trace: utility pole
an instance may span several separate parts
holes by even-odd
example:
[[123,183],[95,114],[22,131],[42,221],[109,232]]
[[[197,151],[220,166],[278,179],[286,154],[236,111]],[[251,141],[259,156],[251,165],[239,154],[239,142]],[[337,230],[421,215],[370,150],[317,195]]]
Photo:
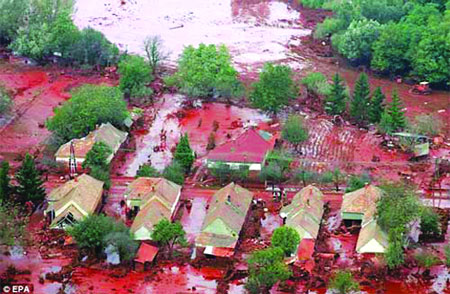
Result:
[[72,180],[77,174],[77,166],[73,141],[71,141],[70,146],[70,151],[69,168],[69,176]]

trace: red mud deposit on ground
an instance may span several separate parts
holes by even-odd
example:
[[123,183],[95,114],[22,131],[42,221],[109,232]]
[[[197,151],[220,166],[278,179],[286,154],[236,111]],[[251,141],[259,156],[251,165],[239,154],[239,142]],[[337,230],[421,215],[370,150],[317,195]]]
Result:
[[84,76],[55,68],[45,69],[23,65],[16,63],[8,63],[0,62],[0,83],[4,84],[13,94],[13,116],[12,121],[8,124],[0,127],[1,144],[0,145],[0,155],[7,159],[11,160],[18,154],[28,152],[33,152],[41,147],[41,144],[51,133],[43,127],[46,119],[53,115],[53,108],[61,104],[70,97],[68,89],[87,83],[97,84],[111,82],[106,78],[94,75]]

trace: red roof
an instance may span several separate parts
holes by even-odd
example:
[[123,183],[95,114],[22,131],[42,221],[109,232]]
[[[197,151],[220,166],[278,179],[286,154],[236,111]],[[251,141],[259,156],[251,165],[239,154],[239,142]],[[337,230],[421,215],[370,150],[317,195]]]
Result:
[[267,141],[254,129],[250,129],[234,140],[230,141],[218,146],[209,153],[207,159],[214,161],[235,162],[258,163],[262,162],[267,152],[273,148],[274,140]]
[[232,248],[218,247],[214,247],[212,251],[212,255],[219,257],[232,257],[234,254],[234,249]]
[[298,260],[302,261],[311,259],[314,252],[315,240],[313,239],[302,239],[302,240],[299,245],[297,254],[298,258]]
[[157,247],[150,245],[146,243],[141,243],[141,244],[138,251],[136,256],[135,261],[142,263],[148,262],[152,262],[154,259],[159,249]]

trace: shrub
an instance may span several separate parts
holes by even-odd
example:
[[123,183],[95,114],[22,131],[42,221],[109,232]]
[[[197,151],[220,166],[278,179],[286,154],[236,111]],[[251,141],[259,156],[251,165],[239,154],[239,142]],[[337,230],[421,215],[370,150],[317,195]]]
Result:
[[144,49],[146,53],[148,63],[152,73],[155,73],[158,69],[160,67],[160,63],[168,59],[169,54],[163,51],[163,46],[161,38],[158,36],[148,36],[144,41]]
[[163,176],[164,178],[173,182],[179,185],[183,185],[184,183],[184,170],[182,166],[177,162],[173,161],[170,165],[165,168],[163,172]]
[[160,175],[160,174],[155,168],[148,164],[144,164],[140,166],[136,174],[136,178],[141,177],[159,177]]
[[189,172],[195,159],[194,152],[190,146],[188,135],[187,133],[180,137],[180,139],[176,147],[175,153],[174,154],[174,158],[183,168],[186,174]]
[[108,166],[109,165],[108,161],[108,157],[113,153],[113,151],[110,146],[105,143],[101,141],[98,142],[95,142],[91,149],[90,149],[86,155],[86,157],[82,164],[83,169],[84,168],[101,167],[103,168]]
[[21,215],[19,207],[4,203],[0,203],[0,244],[9,246],[18,245],[25,245],[24,242],[27,236],[26,234],[27,230],[26,229],[28,222],[28,218],[24,217]]
[[422,234],[427,235],[425,236],[439,235],[441,232],[440,223],[440,219],[439,215],[435,211],[428,207],[424,207],[421,214],[421,218],[420,227]]
[[444,252],[446,260],[446,262],[445,260],[447,266],[450,266],[450,244],[448,244],[444,246]]
[[9,112],[11,108],[12,104],[12,101],[10,96],[6,89],[1,86],[0,87],[0,116],[1,116]]
[[422,114],[415,117],[413,122],[412,123],[409,127],[409,131],[413,133],[429,136],[434,136],[440,134],[442,131],[444,124],[443,122],[438,116],[430,114]]
[[120,256],[121,261],[131,261],[134,257],[137,251],[139,244],[133,239],[133,235],[128,228],[122,230],[108,233],[104,238],[105,246],[112,245],[116,248]]
[[285,123],[282,128],[282,138],[290,143],[295,145],[296,147],[301,143],[308,139],[308,130],[305,124],[304,117],[297,115],[290,115]]
[[347,187],[345,191],[347,193],[360,189],[364,187],[366,183],[370,183],[371,181],[370,176],[367,174],[366,173],[359,175],[355,175],[351,176],[347,182]]
[[120,74],[120,79],[119,86],[121,90],[122,90],[126,97],[130,97],[138,99],[142,99],[150,96],[153,92],[151,88],[146,86],[153,80],[153,76],[151,76],[151,69],[147,65],[145,61],[142,57],[134,55],[128,55],[120,61],[118,66],[118,70]]
[[212,167],[210,169],[212,176],[219,180],[219,183],[222,185],[226,183],[232,182],[236,182],[245,181],[248,177],[249,173],[249,169],[250,168],[241,166],[239,169],[233,169],[227,164],[222,162],[218,162]]
[[296,98],[298,90],[292,78],[292,71],[288,66],[280,65],[274,65],[270,63],[266,63],[259,77],[259,81],[255,82],[252,86],[253,89],[250,95],[250,100],[254,106],[263,110],[275,113],[279,111],[281,107],[288,104],[290,100]]
[[418,253],[414,256],[419,266],[423,268],[427,269],[435,265],[440,263],[440,258],[435,255],[429,252],[423,251],[419,253]]
[[339,294],[347,294],[353,291],[358,291],[359,289],[359,285],[353,277],[350,271],[341,270],[337,270],[339,271],[335,272],[329,283],[328,288],[336,290]]
[[300,240],[300,236],[296,230],[290,227],[286,226],[281,226],[283,227],[276,228],[273,233],[271,239],[271,243],[273,247],[277,247],[281,248],[286,256],[289,256],[295,252],[299,244]]
[[46,125],[49,130],[66,141],[84,136],[95,129],[96,125],[109,122],[116,127],[121,127],[125,119],[128,115],[126,104],[122,97],[121,91],[115,87],[90,85],[84,85],[72,91],[72,98],[63,104],[63,106],[54,110],[55,115],[47,121]]
[[319,72],[314,72],[309,74],[304,78],[301,81],[302,84],[305,85],[309,92],[310,91],[318,95],[323,95],[328,96],[331,92],[331,86],[328,82],[326,76]]
[[302,4],[304,6],[309,8],[316,9],[322,8],[323,4],[328,1],[326,0],[298,0],[298,2]]
[[321,23],[317,24],[316,28],[314,32],[314,38],[319,39],[323,39],[327,37],[344,29],[345,29],[345,23],[343,20],[336,18],[327,18]]
[[109,190],[111,186],[110,174],[109,170],[109,166],[105,167],[97,166],[92,166],[90,171],[89,174],[93,177],[100,181],[104,182],[104,188],[107,190]]

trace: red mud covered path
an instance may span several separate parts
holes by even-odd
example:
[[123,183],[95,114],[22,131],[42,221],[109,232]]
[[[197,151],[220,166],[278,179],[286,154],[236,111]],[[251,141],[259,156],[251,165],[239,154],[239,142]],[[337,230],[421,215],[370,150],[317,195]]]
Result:
[[79,74],[65,73],[55,68],[45,69],[23,65],[16,61],[12,63],[0,62],[0,83],[13,93],[13,119],[9,124],[0,126],[0,135],[1,139],[0,150],[0,155],[6,159],[11,160],[18,154],[29,152],[33,152],[40,147],[40,144],[50,135],[49,131],[39,125],[43,126],[47,118],[53,115],[53,108],[61,104],[70,97],[69,90],[74,87],[87,83],[97,84],[110,82],[107,78],[96,76],[83,76]]

